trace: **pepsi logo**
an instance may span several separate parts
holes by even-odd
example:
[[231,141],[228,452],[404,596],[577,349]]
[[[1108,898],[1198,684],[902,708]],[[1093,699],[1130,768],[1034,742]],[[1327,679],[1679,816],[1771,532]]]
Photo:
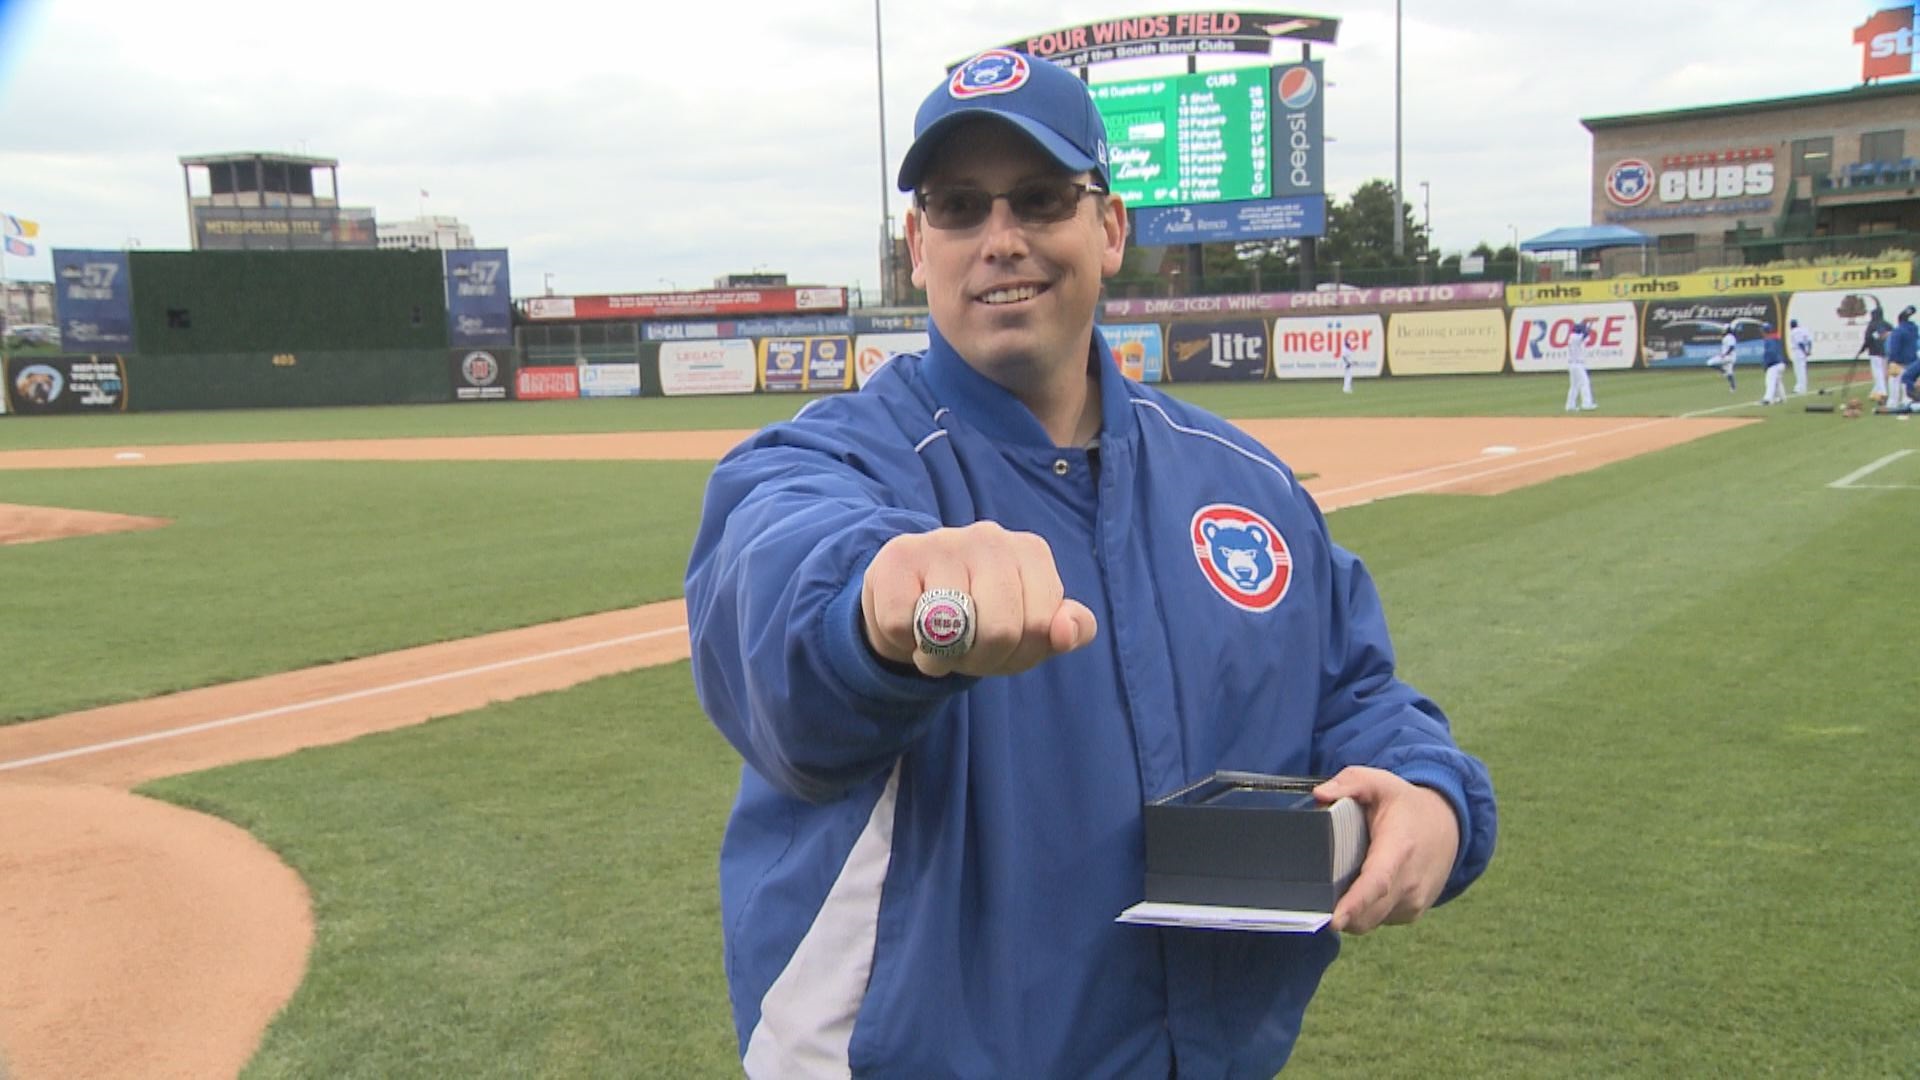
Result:
[[961,100],[987,95],[1011,92],[1026,84],[1031,74],[1031,68],[1027,58],[1018,53],[1003,49],[992,49],[977,55],[956,69],[949,82],[950,97]]
[[1284,108],[1296,110],[1302,109],[1311,104],[1317,94],[1318,84],[1311,69],[1305,66],[1298,66],[1286,70],[1279,79],[1277,95]]
[[1636,159],[1627,159],[1615,163],[1606,175],[1605,188],[1608,198],[1617,205],[1625,207],[1637,206],[1648,199],[1654,190],[1654,171],[1647,162]]

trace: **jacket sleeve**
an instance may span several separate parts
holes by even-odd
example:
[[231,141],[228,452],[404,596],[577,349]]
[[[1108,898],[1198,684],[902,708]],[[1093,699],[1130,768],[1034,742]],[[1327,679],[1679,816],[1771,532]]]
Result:
[[906,507],[872,464],[875,456],[858,453],[826,432],[786,425],[765,432],[726,456],[710,479],[686,579],[693,676],[703,709],[751,767],[776,788],[807,801],[826,802],[885,769],[927,726],[942,701],[974,680],[957,676],[934,680],[883,662],[868,646],[861,623],[860,590],[865,567],[888,538],[938,527],[935,517]]
[[1369,573],[1356,556],[1332,544],[1321,521],[1322,536],[1331,557],[1331,584],[1324,632],[1321,698],[1315,733],[1313,764],[1316,775],[1331,775],[1352,764],[1389,770],[1407,781],[1436,790],[1452,805],[1459,827],[1459,845],[1455,863],[1439,902],[1444,902],[1461,892],[1485,870],[1495,846],[1498,816],[1487,766],[1457,747],[1442,709],[1395,675],[1395,661],[1380,600]]

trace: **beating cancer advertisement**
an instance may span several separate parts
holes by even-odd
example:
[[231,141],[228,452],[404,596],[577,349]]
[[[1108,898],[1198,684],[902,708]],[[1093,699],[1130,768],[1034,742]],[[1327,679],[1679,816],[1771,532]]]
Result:
[[1388,325],[1388,364],[1395,375],[1496,374],[1504,370],[1507,323],[1504,311],[1497,308],[1448,311],[1394,313]]

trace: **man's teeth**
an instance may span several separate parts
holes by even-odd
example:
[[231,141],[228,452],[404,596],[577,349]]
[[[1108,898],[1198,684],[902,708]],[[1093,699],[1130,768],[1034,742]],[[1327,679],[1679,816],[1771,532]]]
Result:
[[1019,302],[1033,298],[1040,294],[1040,289],[1036,286],[1027,285],[1018,287],[997,289],[989,292],[982,297],[983,302],[990,304],[1002,304]]

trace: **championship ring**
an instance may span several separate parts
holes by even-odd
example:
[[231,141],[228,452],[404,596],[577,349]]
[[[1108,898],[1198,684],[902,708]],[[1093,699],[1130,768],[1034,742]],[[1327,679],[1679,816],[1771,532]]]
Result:
[[914,632],[919,652],[945,658],[955,658],[965,655],[972,647],[975,637],[974,605],[970,597],[960,590],[938,588],[925,591],[916,603],[914,618]]

